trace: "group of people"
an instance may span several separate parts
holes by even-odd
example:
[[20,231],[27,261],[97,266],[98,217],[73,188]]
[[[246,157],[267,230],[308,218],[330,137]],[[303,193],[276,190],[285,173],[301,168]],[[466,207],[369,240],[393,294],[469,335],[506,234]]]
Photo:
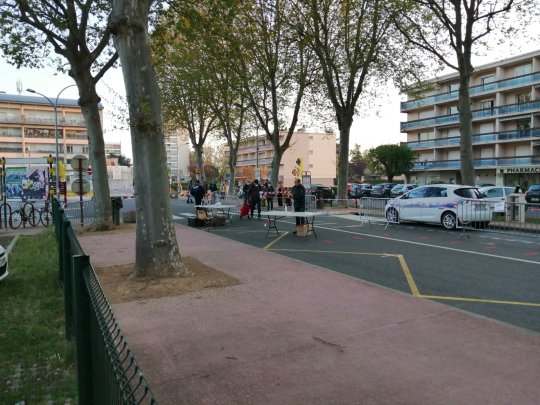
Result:
[[[264,200],[268,211],[274,210],[274,197],[276,197],[278,206],[281,207],[286,206],[293,207],[295,212],[305,212],[305,199],[306,191],[299,178],[294,180],[294,186],[289,189],[280,185],[276,190],[267,178],[262,185],[257,178],[251,182],[246,182],[240,189],[239,195],[243,195],[244,203],[249,204],[249,213],[248,218],[253,218],[256,209],[258,217],[261,220],[261,204]],[[204,197],[209,193],[212,197],[212,203],[215,203],[214,199],[217,191],[216,185],[212,182],[205,188],[198,179],[193,185],[190,180],[190,191],[187,202],[190,203],[193,197],[195,205],[201,205]],[[296,217],[296,224],[300,225],[304,224],[304,217]]]
[[[250,213],[249,218],[253,218],[255,210],[257,210],[258,218],[261,219],[261,202],[265,199],[268,212],[274,210],[274,197],[277,197],[277,202],[279,207],[288,206],[293,206],[295,212],[305,212],[305,197],[306,191],[304,187],[301,183],[300,179],[295,179],[294,185],[290,190],[279,185],[276,191],[267,178],[262,186],[256,178],[252,183],[246,183],[242,189],[245,203],[249,204],[250,208]],[[296,217],[297,226],[304,223],[304,217]]]
[[206,183],[201,184],[199,180],[196,180],[194,185],[192,180],[190,180],[188,188],[189,192],[187,200],[187,203],[193,203],[193,202],[197,205],[201,205],[203,200],[205,196],[208,196],[211,204],[215,204],[219,195],[219,199],[224,199],[226,194],[226,185],[222,184],[219,190],[215,182]]

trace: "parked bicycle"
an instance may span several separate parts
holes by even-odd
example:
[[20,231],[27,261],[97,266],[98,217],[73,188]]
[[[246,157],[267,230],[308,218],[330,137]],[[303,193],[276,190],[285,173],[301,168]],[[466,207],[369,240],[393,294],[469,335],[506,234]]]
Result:
[[39,214],[39,218],[38,222],[42,224],[43,226],[48,227],[52,222],[52,212],[51,205],[49,201],[46,201],[43,207],[41,208],[36,207],[35,209]]
[[40,222],[39,213],[31,202],[26,202],[19,205],[19,208],[12,211],[9,220],[9,224],[12,229],[17,229],[22,225],[24,229],[27,223],[34,227]]

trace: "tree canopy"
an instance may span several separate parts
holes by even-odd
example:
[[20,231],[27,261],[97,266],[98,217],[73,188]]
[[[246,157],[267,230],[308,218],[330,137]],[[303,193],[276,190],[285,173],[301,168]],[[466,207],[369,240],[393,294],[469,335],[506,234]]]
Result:
[[370,149],[366,156],[368,166],[374,173],[385,174],[390,182],[396,176],[404,174],[408,176],[413,168],[414,162],[417,158],[417,153],[413,151],[405,145],[387,144],[389,145],[383,145]]

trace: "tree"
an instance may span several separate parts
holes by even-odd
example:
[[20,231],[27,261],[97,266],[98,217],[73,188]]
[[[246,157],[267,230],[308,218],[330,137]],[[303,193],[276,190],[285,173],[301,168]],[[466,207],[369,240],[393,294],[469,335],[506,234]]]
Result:
[[203,159],[204,146],[210,134],[218,128],[218,120],[210,104],[209,100],[213,92],[213,85],[207,78],[205,66],[206,54],[196,41],[192,41],[192,36],[188,37],[182,32],[181,24],[186,22],[172,10],[168,10],[163,16],[152,37],[152,50],[156,64],[157,79],[163,100],[163,114],[166,125],[171,131],[179,127],[186,130],[194,150],[201,180],[204,180]]
[[115,0],[111,17],[111,29],[114,35],[114,43],[120,57],[129,109],[134,166],[134,185],[136,197],[135,201],[137,213],[136,244],[136,260],[133,272],[134,276],[190,275],[189,270],[181,261],[170,204],[168,174],[166,163],[166,154],[160,97],[149,44],[148,23],[152,0]]
[[[205,0],[196,2],[184,1],[171,1],[171,6],[161,20],[162,22],[152,38],[159,43],[154,45],[156,49],[170,47],[179,41],[171,41],[163,35],[162,31],[170,31],[185,38],[189,38],[189,47],[197,47],[199,55],[204,55],[202,63],[192,63],[186,64],[185,69],[192,69],[197,71],[191,77],[205,76],[204,82],[211,86],[211,91],[203,93],[198,85],[198,95],[205,97],[205,104],[209,105],[220,126],[215,133],[220,133],[227,143],[228,149],[229,192],[233,192],[234,186],[237,155],[240,142],[246,122],[247,100],[236,65],[231,62],[235,56],[230,45],[235,28],[235,24],[242,2],[238,1]],[[169,100],[172,104],[178,100]]]
[[390,182],[392,181],[394,176],[405,174],[408,178],[418,154],[405,145],[396,145],[390,144],[388,145],[381,145],[368,151],[366,158],[368,166],[374,173],[384,173]]
[[352,181],[357,181],[363,176],[364,172],[367,167],[367,164],[358,144],[355,144],[353,148],[350,152],[349,169],[349,179]]
[[471,76],[474,70],[471,60],[475,47],[479,48],[496,25],[497,18],[508,12],[514,4],[523,7],[533,6],[535,2],[531,0],[418,0],[414,2],[416,8],[405,14],[397,22],[397,26],[401,32],[410,43],[434,55],[445,65],[459,72],[458,109],[460,123],[461,183],[473,185],[475,183],[472,138],[472,113],[469,89]]
[[[94,225],[96,229],[107,229],[112,226],[112,211],[106,166],[103,133],[98,107],[100,100],[96,90],[96,85],[108,69],[113,66],[118,57],[111,45],[111,32],[108,24],[111,2],[107,0],[88,0],[84,2],[72,0],[58,1],[22,0],[10,0],[0,2],[0,48],[10,63],[17,66],[42,67],[47,61],[55,65],[58,71],[67,71],[77,85],[79,93],[79,103],[85,120],[89,142],[89,155],[93,170],[92,178],[94,193]],[[51,56],[51,50],[59,57]]]
[[393,26],[394,19],[403,12],[404,4],[399,0],[296,0],[297,10],[303,17],[299,30],[317,56],[326,86],[326,94],[333,107],[340,134],[340,155],[338,161],[338,198],[345,199],[347,194],[350,130],[359,100],[368,85],[376,80],[386,80],[408,64],[402,62],[407,52],[397,40]]
[[304,39],[298,36],[295,28],[297,24],[296,15],[289,1],[277,0],[255,0],[244,4],[243,11],[237,22],[238,33],[231,45],[236,56],[234,61],[239,70],[249,103],[259,125],[274,148],[274,154],[272,163],[271,184],[277,184],[282,156],[289,147],[291,139],[296,127],[305,96],[316,76],[316,67],[314,55],[307,45]]
[[127,158],[126,156],[122,154],[118,155],[111,153],[109,154],[109,158],[117,159],[118,161],[118,165],[121,166],[131,167],[131,159]]

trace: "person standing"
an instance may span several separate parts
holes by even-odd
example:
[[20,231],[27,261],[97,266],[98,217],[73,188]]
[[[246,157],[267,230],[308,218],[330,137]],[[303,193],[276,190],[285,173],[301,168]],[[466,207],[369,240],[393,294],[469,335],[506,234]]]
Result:
[[215,182],[213,181],[209,183],[209,188],[211,199],[211,204],[215,204],[217,200],[217,186]]
[[190,191],[191,194],[195,200],[195,204],[198,205],[202,205],[202,201],[205,194],[204,188],[201,185],[199,180],[197,180],[194,186]]
[[268,179],[267,179],[263,188],[264,194],[266,201],[267,210],[272,212],[273,208],[273,200],[275,192],[275,191]]
[[279,184],[277,191],[277,202],[279,207],[282,207],[283,205],[283,187],[280,185]]
[[[296,212],[305,212],[305,197],[306,191],[304,187],[301,183],[300,179],[296,178],[294,182],[294,185],[291,190],[293,200],[294,210]],[[303,225],[305,221],[303,217],[296,217],[296,225]]]
[[253,218],[255,207],[257,207],[258,219],[261,219],[261,195],[262,189],[257,179],[255,179],[251,185],[248,192],[248,197],[250,204],[250,218]]

